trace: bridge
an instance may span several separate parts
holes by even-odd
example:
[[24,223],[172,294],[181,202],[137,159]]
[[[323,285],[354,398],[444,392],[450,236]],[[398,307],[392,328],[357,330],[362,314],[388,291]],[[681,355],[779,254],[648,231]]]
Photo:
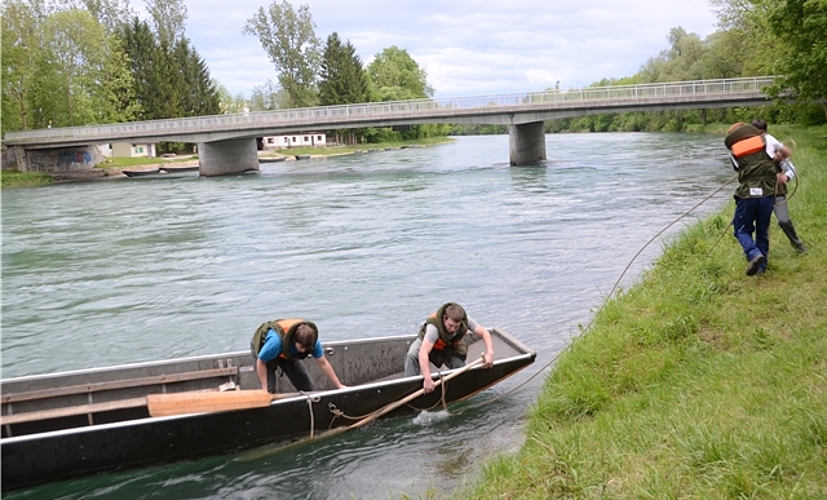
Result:
[[256,138],[295,132],[435,123],[508,125],[509,131],[509,156],[511,165],[526,165],[546,159],[544,121],[563,118],[597,114],[764,105],[772,102],[763,91],[779,77],[759,77],[597,87],[512,94],[434,99],[423,99],[289,109],[263,112],[45,129],[7,133],[2,143],[15,149],[18,160],[39,150],[64,150],[111,142],[151,142],[166,141],[198,144],[200,174],[205,176],[229,174],[258,169]]

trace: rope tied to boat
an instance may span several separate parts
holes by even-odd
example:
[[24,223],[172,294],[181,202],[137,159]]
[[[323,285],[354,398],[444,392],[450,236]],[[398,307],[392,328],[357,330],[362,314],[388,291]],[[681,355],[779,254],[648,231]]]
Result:
[[307,403],[310,419],[310,436],[311,440],[314,436],[315,428],[315,421],[313,407],[313,403],[317,403],[321,400],[319,396],[313,393],[309,393],[301,392],[302,395],[304,395]]

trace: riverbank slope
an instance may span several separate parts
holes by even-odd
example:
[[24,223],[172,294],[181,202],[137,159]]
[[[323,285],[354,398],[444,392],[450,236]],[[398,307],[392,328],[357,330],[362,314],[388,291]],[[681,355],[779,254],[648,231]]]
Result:
[[528,418],[525,443],[517,454],[491,459],[476,482],[453,494],[455,498],[815,498],[827,498],[827,304],[827,205],[823,194],[827,191],[827,127],[805,129],[779,126],[770,131],[783,142],[794,136],[798,146],[794,156],[800,179],[789,203],[791,216],[810,253],[797,254],[772,218],[770,263],[765,275],[745,276],[746,261],[729,225],[735,203],[685,230],[635,286],[613,297],[597,314],[593,326],[574,341],[558,360]]

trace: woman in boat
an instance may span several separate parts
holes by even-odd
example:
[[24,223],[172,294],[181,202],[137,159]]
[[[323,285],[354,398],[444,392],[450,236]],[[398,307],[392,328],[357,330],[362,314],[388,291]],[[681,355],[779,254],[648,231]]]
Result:
[[333,368],[324,356],[324,352],[318,336],[318,329],[314,323],[300,319],[280,319],[262,324],[254,334],[251,344],[253,355],[256,359],[256,369],[262,388],[274,394],[276,387],[276,368],[280,368],[297,390],[309,392],[315,390],[306,368],[300,361],[310,356],[316,359],[322,372],[334,385],[337,389],[345,388],[338,378]]
[[424,377],[423,386],[425,393],[433,392],[434,386],[430,371],[430,362],[437,367],[445,365],[450,369],[458,368],[466,365],[467,351],[467,344],[464,336],[470,331],[483,339],[486,349],[483,367],[488,368],[492,366],[494,358],[493,345],[490,334],[487,329],[470,318],[459,304],[449,302],[440,307],[438,311],[429,317],[420,329],[418,338],[411,344],[405,359],[405,376],[415,376],[421,373]]

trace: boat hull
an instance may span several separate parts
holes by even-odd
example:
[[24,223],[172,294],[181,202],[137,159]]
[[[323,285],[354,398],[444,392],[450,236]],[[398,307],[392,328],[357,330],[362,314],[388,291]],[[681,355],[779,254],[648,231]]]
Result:
[[[7,490],[99,472],[136,467],[156,463],[227,453],[264,445],[286,445],[331,429],[354,424],[355,420],[411,395],[422,387],[422,377],[404,377],[400,374],[385,380],[352,386],[342,390],[329,390],[275,400],[268,407],[162,417],[150,417],[145,407],[132,410],[131,420],[120,421],[5,437],[0,441],[3,489]],[[476,366],[445,383],[445,402],[450,403],[465,399],[493,385],[532,363],[536,357],[533,351],[519,348],[487,370]],[[392,417],[425,409],[438,408],[442,403],[442,390],[438,388],[432,393],[423,395],[383,416]],[[384,350],[396,356],[414,339],[409,336],[402,342],[388,342]],[[360,345],[333,346],[340,355],[344,349],[359,351]],[[339,366],[343,372],[347,374],[348,366]],[[396,357],[396,364],[401,366],[402,358]],[[498,346],[503,338],[497,335]],[[362,362],[368,359],[360,355]]]

